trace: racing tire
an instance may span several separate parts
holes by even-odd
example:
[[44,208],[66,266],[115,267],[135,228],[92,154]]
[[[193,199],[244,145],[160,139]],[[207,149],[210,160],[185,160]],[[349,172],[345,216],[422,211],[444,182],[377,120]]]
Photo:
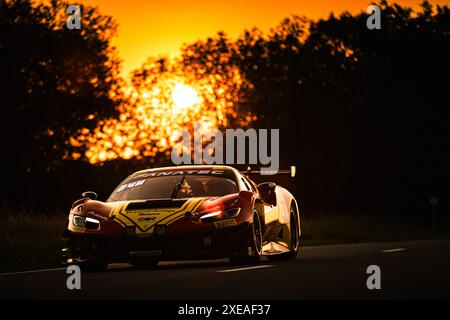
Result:
[[269,261],[284,261],[293,260],[297,257],[299,249],[300,235],[298,225],[298,216],[294,208],[291,207],[290,229],[291,233],[290,235],[291,245],[291,251],[284,253],[273,255],[266,256]]
[[238,265],[247,264],[251,264],[259,262],[262,254],[262,248],[263,236],[261,219],[258,213],[254,210],[253,217],[253,222],[250,228],[250,237],[252,253],[250,255],[242,256],[237,256],[239,255],[229,257],[230,263]]

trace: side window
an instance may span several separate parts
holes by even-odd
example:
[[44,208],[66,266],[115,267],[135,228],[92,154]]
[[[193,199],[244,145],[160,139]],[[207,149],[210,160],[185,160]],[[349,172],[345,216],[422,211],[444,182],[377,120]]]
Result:
[[250,191],[252,189],[250,189],[248,184],[245,180],[243,176],[239,173],[236,173],[237,182],[239,185],[239,191],[243,191],[242,190],[246,191]]
[[248,190],[246,191],[251,191],[251,189],[246,180],[242,177],[241,178],[241,179],[243,183],[244,184],[246,189]]
[[257,186],[254,184],[256,183],[254,183],[246,177],[244,177],[244,181],[249,185],[250,190],[256,192],[257,190]]

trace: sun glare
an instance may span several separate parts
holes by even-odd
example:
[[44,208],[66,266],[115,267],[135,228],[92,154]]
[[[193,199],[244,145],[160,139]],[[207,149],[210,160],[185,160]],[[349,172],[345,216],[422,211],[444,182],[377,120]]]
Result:
[[173,111],[180,114],[184,110],[189,108],[200,102],[200,97],[199,99],[198,93],[195,89],[189,86],[182,84],[177,84],[173,90],[172,94],[173,106]]
[[[246,113],[239,113],[237,109],[239,98],[239,93],[244,81],[237,67],[231,66],[221,71],[221,74],[206,74],[203,69],[198,71],[193,70],[185,71],[180,64],[175,61],[168,63],[163,72],[157,60],[151,60],[146,64],[143,75],[136,75],[132,84],[123,87],[124,100],[119,107],[120,116],[116,118],[110,118],[99,121],[97,127],[93,129],[83,128],[77,136],[71,137],[70,142],[73,147],[84,147],[87,160],[92,163],[101,163],[119,158],[125,159],[149,157],[150,161],[158,154],[170,155],[170,151],[177,139],[176,131],[183,129],[192,130],[197,124],[199,132],[203,134],[222,127],[228,127],[231,120],[243,127],[256,120],[256,116]],[[71,154],[71,158],[80,158],[82,153]]]

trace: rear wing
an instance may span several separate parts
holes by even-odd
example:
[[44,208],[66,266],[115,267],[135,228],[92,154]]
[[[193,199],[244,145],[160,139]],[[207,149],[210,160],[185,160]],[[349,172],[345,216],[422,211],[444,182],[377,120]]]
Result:
[[290,169],[271,170],[267,169],[253,170],[249,167],[247,167],[247,170],[243,171],[239,171],[247,176],[251,174],[266,175],[271,175],[286,174],[290,174],[291,177],[295,177],[296,173],[296,166],[291,166]]

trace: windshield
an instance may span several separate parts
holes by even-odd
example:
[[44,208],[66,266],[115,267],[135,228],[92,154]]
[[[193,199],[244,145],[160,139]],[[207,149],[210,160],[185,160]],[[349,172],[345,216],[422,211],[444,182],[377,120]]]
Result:
[[185,198],[196,197],[219,196],[223,196],[237,192],[237,187],[235,182],[229,179],[222,177],[218,177],[203,175],[196,175],[194,176],[184,175],[182,176],[167,176],[151,177],[138,180],[132,177],[122,182],[106,201],[144,200],[167,198]]

